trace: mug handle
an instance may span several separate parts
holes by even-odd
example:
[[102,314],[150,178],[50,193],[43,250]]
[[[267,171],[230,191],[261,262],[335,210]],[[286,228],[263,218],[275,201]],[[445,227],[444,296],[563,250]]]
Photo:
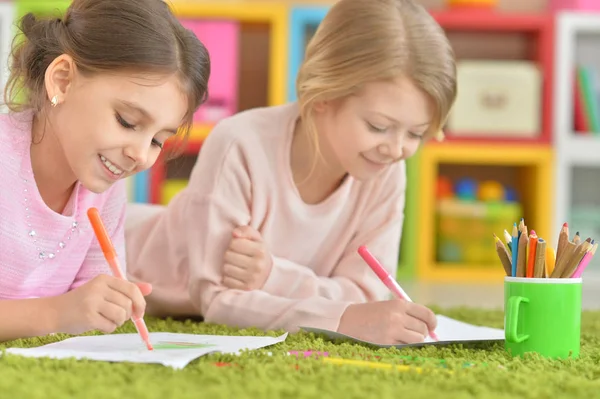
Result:
[[519,310],[521,302],[529,303],[529,299],[525,297],[519,296],[514,296],[509,298],[508,303],[507,315],[506,322],[506,338],[509,342],[514,343],[521,343],[529,338],[529,334],[523,334],[519,336],[517,332],[517,328],[519,316]]

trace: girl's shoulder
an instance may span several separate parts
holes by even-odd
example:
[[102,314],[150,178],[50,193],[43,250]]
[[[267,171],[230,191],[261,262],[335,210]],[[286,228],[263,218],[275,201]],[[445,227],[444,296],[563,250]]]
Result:
[[291,123],[298,115],[298,110],[295,102],[287,104],[256,108],[243,111],[223,119],[216,124],[206,139],[206,144],[210,145],[214,142],[225,143],[229,144],[233,142],[253,144],[264,142],[268,142],[274,139],[284,138],[289,129]]
[[26,111],[18,112],[0,113],[0,143],[2,143],[3,150],[0,151],[14,151],[29,143],[31,139],[31,129],[33,117],[33,111],[28,110]]

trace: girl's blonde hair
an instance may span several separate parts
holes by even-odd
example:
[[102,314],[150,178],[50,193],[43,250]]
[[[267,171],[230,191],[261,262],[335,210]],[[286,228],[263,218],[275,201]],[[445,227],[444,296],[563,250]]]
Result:
[[454,53],[442,29],[425,9],[411,0],[339,0],[330,9],[307,46],[305,58],[297,77],[297,92],[301,118],[316,143],[316,132],[312,114],[315,102],[340,99],[356,93],[364,83],[397,79],[400,75],[407,77],[428,96],[433,106],[433,120],[424,137],[443,139],[442,129],[456,96],[456,71]]

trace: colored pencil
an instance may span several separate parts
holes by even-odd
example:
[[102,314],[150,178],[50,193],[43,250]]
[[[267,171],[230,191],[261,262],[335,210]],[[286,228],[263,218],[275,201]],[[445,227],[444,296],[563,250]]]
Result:
[[515,223],[513,227],[512,236],[512,270],[511,274],[514,278],[516,275],[517,268],[518,254],[518,233],[517,224]]
[[496,242],[496,250],[497,252],[503,267],[507,276],[512,276],[512,271],[511,258],[506,248],[500,239],[494,234],[494,238]]
[[567,221],[563,225],[561,230],[559,234],[559,238],[556,253],[556,265],[558,265],[560,258],[562,254],[565,249],[566,243],[569,242],[568,225]]
[[550,278],[561,278],[568,266],[577,249],[578,246],[571,241],[567,241],[564,247],[563,246],[562,254],[557,260],[555,268]]
[[521,232],[525,230],[524,218],[521,218],[520,222],[519,223],[519,228],[518,226],[519,233],[518,238],[520,238],[521,234]]
[[415,371],[419,373],[423,371],[422,367],[418,367],[401,364],[393,364],[381,362],[373,362],[361,360],[349,359],[327,357],[323,357],[322,360],[323,362],[338,365],[347,365],[380,369],[392,369],[398,371]]
[[514,253],[513,252],[512,243],[512,238],[511,236],[505,228],[504,232],[504,237],[505,243],[510,254]]
[[519,239],[518,251],[517,268],[516,277],[526,277],[527,252],[527,247],[528,241],[526,233],[522,233]]
[[534,273],[534,268],[538,238],[534,230],[531,230],[531,233],[529,237],[528,248],[527,247],[528,257],[527,264],[526,277],[532,278]]
[[577,231],[573,239],[573,243],[578,244],[576,245],[580,244],[581,239],[579,231]]
[[542,238],[538,238],[536,246],[535,258],[534,262],[533,275],[534,278],[541,278],[544,276],[545,268],[546,243]]

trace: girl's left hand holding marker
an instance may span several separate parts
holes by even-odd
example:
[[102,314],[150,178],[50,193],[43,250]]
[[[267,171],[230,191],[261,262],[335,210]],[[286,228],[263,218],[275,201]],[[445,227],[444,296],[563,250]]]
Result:
[[231,289],[252,290],[262,288],[266,281],[271,271],[273,263],[271,255],[266,246],[259,232],[249,226],[242,226],[237,228],[233,231],[232,238],[224,257],[223,276],[223,285]]

